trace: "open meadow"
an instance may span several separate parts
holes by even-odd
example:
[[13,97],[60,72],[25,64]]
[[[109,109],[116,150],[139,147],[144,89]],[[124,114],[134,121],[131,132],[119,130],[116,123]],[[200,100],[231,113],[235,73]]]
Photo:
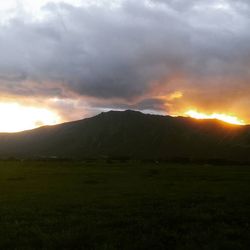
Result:
[[100,162],[20,161],[1,161],[0,166],[0,249],[170,249],[250,249],[250,166],[223,166],[201,165],[160,164],[134,162],[128,163],[112,162],[108,163]]

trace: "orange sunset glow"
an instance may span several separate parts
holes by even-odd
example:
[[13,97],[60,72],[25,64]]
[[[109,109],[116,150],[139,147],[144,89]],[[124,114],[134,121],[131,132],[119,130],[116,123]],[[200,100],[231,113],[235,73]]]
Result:
[[0,126],[0,132],[17,132],[36,128],[45,125],[54,125],[60,123],[60,117],[52,111],[46,109],[40,108],[23,106],[17,103],[0,103],[0,115],[1,119]]
[[188,110],[185,114],[186,116],[197,119],[216,119],[230,124],[239,125],[244,125],[246,124],[245,121],[233,115],[231,115],[220,113],[214,113],[208,114],[199,112],[195,110]]

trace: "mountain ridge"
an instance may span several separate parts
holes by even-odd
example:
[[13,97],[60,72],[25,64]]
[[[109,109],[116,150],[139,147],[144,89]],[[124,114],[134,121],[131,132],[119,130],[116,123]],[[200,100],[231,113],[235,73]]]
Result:
[[173,159],[177,158],[200,159],[221,159],[237,161],[250,161],[250,126],[233,126],[217,120],[200,120],[184,117],[175,117],[151,114],[145,114],[138,111],[127,110],[125,111],[113,111],[105,112],[93,117],[52,126],[46,126],[31,130],[12,134],[8,133],[0,133],[0,157],[35,158],[48,158],[52,157],[61,158],[79,159],[92,158],[118,158],[141,159]]

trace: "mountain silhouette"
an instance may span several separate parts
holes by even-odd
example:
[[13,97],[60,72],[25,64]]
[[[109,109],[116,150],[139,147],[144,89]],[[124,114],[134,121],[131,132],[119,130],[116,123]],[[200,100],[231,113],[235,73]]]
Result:
[[47,126],[32,130],[12,134],[4,133],[0,133],[0,157],[35,158],[63,158],[76,159],[99,158],[110,158],[149,159],[160,159],[164,160],[179,159],[191,159],[195,160],[204,159],[219,159],[246,162],[250,161],[250,126],[236,126],[227,124],[217,120],[200,120],[184,117],[176,117],[145,114],[135,111],[128,110],[123,112],[115,111],[111,111],[100,114],[94,117],[53,126]]

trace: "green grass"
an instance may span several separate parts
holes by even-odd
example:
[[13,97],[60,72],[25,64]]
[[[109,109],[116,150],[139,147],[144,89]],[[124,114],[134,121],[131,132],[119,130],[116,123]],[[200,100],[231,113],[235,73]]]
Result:
[[250,249],[250,166],[208,166],[202,165],[146,164],[134,163],[120,164],[61,162],[16,162],[0,162],[0,249],[130,249],[234,249]]

